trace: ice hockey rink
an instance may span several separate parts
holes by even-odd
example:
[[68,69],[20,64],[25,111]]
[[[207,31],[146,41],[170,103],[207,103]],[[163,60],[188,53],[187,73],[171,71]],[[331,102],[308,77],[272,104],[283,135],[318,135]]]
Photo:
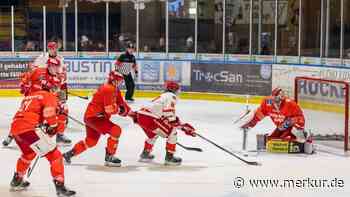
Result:
[[[249,166],[199,138],[192,138],[179,131],[178,140],[185,145],[202,148],[202,153],[187,151],[178,146],[176,154],[184,159],[182,165],[175,167],[167,167],[163,165],[165,140],[159,139],[155,146],[155,162],[148,164],[138,162],[138,157],[142,150],[145,137],[143,131],[128,118],[123,118],[116,116],[112,120],[121,126],[123,130],[117,155],[122,161],[122,168],[109,168],[104,166],[104,150],[106,137],[102,137],[96,147],[73,159],[71,165],[65,166],[66,186],[78,192],[76,196],[83,197],[101,196],[105,197],[165,197],[258,197],[262,196],[271,197],[289,197],[293,196],[304,197],[327,197],[331,196],[350,197],[350,158],[325,152],[318,152],[312,155],[294,154],[295,155],[261,153],[251,152],[245,159],[261,162],[262,166]],[[240,151],[242,146],[242,131],[232,122],[244,112],[246,105],[226,102],[180,100],[177,106],[177,112],[182,121],[191,123],[199,133],[232,151]],[[26,191],[14,193],[9,191],[9,184],[14,172],[16,161],[21,154],[13,142],[9,148],[0,148],[1,171],[0,182],[0,197],[40,197],[55,196],[55,191],[50,174],[48,162],[44,159],[40,159],[29,180],[31,184],[30,188]],[[335,188],[327,187],[312,187],[308,184],[304,187],[286,187],[268,188],[264,187],[254,188],[249,183],[249,179],[274,179],[283,180],[287,179],[300,180],[310,179],[343,180],[344,186]],[[20,98],[0,98],[0,136],[2,140],[7,134],[11,119],[19,105]],[[253,150],[256,146],[255,137],[257,133],[266,133],[273,129],[272,123],[268,120],[264,120],[248,133],[248,149]],[[86,106],[88,102],[77,98],[70,98],[68,102],[71,116],[81,120]],[[75,142],[85,137],[85,131],[80,125],[70,120],[66,134]],[[134,110],[147,103],[149,99],[139,99],[131,105]],[[236,188],[238,177],[242,177],[244,181],[241,188]],[[69,148],[60,148],[64,152]],[[256,108],[255,104],[249,107]]]

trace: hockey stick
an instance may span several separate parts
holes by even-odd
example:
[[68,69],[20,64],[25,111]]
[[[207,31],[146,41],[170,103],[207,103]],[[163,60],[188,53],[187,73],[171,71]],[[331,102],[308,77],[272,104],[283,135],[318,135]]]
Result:
[[69,95],[75,96],[85,100],[89,100],[90,99],[86,96],[82,96],[71,92],[68,92]]
[[[198,148],[191,147],[185,146],[179,143],[176,144],[178,145],[186,150],[193,151],[202,152],[202,149]],[[70,119],[74,121],[82,126],[89,126],[73,117],[67,114],[63,114],[65,115]]]
[[40,157],[39,155],[37,156],[36,157],[36,158],[32,166],[30,167],[29,168],[27,173],[27,177],[28,179],[31,175]]
[[193,151],[202,152],[204,151],[200,148],[192,147],[185,146],[179,143],[176,144],[178,145],[184,149],[189,151]]
[[255,161],[248,161],[235,154],[219,145],[203,136],[197,133],[196,132],[197,136],[198,136],[204,140],[210,143],[218,148],[231,155],[243,162],[249,165],[261,165],[261,164]]
[[247,139],[247,137],[248,129],[245,129],[244,127],[243,132],[243,137],[242,150],[245,151],[246,151]]

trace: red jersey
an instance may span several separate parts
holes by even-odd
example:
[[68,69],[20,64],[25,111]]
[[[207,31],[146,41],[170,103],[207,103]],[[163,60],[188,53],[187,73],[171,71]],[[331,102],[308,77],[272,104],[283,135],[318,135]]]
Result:
[[53,94],[49,92],[45,91],[36,91],[23,98],[20,109],[18,110],[13,119],[11,126],[11,135],[17,135],[21,134],[25,132],[34,130],[39,124],[46,123],[50,126],[57,125],[57,120],[56,111],[58,103],[57,97]]
[[291,119],[294,124],[295,127],[302,129],[304,128],[305,122],[304,116],[302,111],[298,105],[294,100],[287,98],[283,99],[279,108],[279,110],[277,107],[273,97],[271,96],[265,98],[262,102],[260,106],[255,113],[255,118],[259,121],[263,119],[264,117],[269,116],[273,122],[277,127],[280,127],[283,122],[287,119]]
[[119,89],[120,88],[118,88],[111,84],[106,83],[99,87],[99,88],[95,94],[93,96],[92,100],[89,104],[85,113],[84,117],[87,118],[100,116],[102,115],[108,118],[110,118],[111,115],[116,114],[119,112],[119,106],[122,105],[127,105],[124,100]]
[[33,92],[40,90],[42,90],[42,87],[45,86],[50,90],[56,88],[61,89],[65,82],[62,77],[52,75],[48,72],[47,68],[36,68],[32,71],[29,71],[23,74],[22,74],[20,86],[21,86],[21,91],[25,96]]

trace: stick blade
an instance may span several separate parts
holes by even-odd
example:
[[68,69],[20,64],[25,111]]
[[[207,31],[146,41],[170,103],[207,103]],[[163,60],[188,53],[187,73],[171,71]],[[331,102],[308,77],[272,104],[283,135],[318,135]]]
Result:
[[191,150],[199,152],[203,152],[204,151],[200,148],[190,148]]
[[258,162],[254,161],[247,161],[246,163],[249,165],[262,166],[262,164]]

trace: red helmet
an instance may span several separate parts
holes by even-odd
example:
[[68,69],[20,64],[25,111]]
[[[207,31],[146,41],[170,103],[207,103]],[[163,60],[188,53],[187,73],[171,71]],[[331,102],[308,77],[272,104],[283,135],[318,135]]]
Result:
[[118,83],[122,81],[123,81],[124,78],[122,74],[116,71],[111,71],[109,74],[108,79],[108,83],[111,83],[115,81]]
[[272,94],[270,95],[274,96],[278,96],[282,93],[282,89],[278,87],[277,87],[272,90]]
[[169,91],[174,92],[174,93],[178,91],[180,88],[180,86],[177,82],[173,81],[166,81],[164,85],[166,90]]
[[57,49],[58,45],[57,47],[57,43],[52,41],[53,42],[48,42],[47,48],[50,49]]
[[61,68],[60,64],[61,66],[61,63],[59,59],[55,58],[48,58],[47,65],[48,70],[50,74],[55,75],[57,75],[61,73],[62,72]]

